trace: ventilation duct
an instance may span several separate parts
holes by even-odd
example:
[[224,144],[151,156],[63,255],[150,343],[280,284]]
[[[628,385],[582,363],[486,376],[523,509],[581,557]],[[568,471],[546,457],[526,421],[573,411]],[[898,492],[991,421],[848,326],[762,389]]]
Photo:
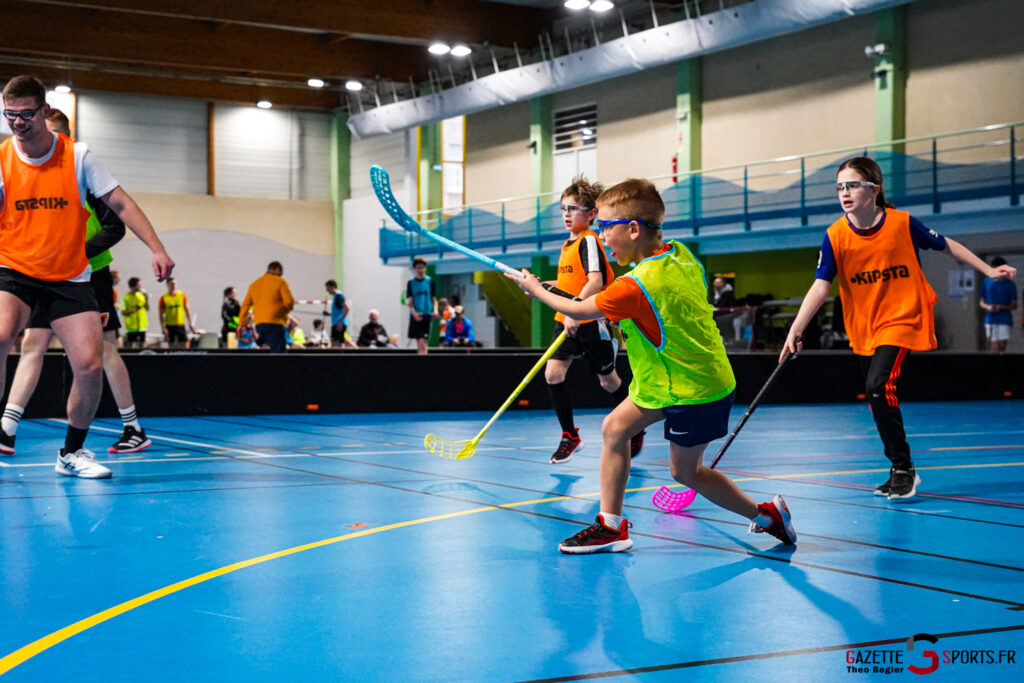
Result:
[[646,30],[547,61],[492,74],[440,92],[382,106],[348,117],[348,127],[357,138],[384,134],[505,105],[701,55],[777,36],[833,21],[907,3],[914,0],[762,0],[700,17]]

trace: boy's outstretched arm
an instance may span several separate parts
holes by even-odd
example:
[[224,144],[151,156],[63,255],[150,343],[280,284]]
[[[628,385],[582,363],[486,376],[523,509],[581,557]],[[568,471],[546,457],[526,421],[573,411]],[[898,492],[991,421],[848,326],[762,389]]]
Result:
[[948,253],[960,262],[970,266],[978,270],[990,278],[997,279],[1005,277],[1011,279],[1015,277],[1016,269],[1011,266],[1005,264],[997,267],[992,267],[987,264],[965,246],[946,236],[946,241]]
[[594,302],[594,295],[582,301],[572,300],[546,290],[538,278],[524,268],[521,275],[504,274],[515,283],[530,297],[538,300],[559,312],[576,319],[591,319],[603,316]]

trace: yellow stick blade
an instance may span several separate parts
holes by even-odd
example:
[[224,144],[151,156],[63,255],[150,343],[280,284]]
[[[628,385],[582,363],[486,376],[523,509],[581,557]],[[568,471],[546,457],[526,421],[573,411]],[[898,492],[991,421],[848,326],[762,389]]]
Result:
[[475,454],[476,440],[446,440],[432,434],[428,434],[424,440],[424,447],[430,453],[438,457],[450,459],[463,459],[471,457]]

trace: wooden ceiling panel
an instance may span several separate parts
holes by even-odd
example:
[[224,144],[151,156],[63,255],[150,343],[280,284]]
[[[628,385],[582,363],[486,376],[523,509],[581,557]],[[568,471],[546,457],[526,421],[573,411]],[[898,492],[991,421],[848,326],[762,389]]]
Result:
[[555,14],[550,11],[518,5],[499,4],[470,0],[304,0],[290,2],[271,0],[168,0],[158,3],[148,0],[22,0],[21,4],[33,4],[96,9],[129,13],[200,19],[229,23],[252,23],[295,30],[313,30],[422,41],[439,39],[504,45],[536,39],[539,32],[546,29]]
[[[72,73],[75,86],[147,94],[167,94],[239,102],[265,97],[280,105],[333,109],[345,101],[340,83],[353,77],[364,82],[381,81],[380,93],[392,93],[392,83],[426,82],[429,70],[446,67],[424,49],[430,41],[465,42],[475,47],[534,44],[539,33],[549,30],[556,11],[476,0],[190,0],[21,0],[0,3],[0,25],[27,28],[5,33],[0,45],[0,63],[7,74],[34,73],[48,80],[64,80]],[[321,91],[306,88],[305,80],[313,75],[327,80],[331,87]]]
[[365,41],[332,41],[316,34],[288,32],[254,26],[214,24],[208,22],[149,16],[130,16],[123,13],[106,13],[100,18],[89,10],[66,8],[55,17],[52,9],[36,5],[14,5],[5,2],[0,7],[0,25],[46,25],[46,32],[17,31],[6,34],[0,51],[75,61],[126,64],[155,67],[303,79],[316,75],[336,78],[381,76],[397,80],[421,77],[426,71],[410,72],[416,61],[424,61],[422,48],[404,45],[391,45],[386,49],[368,49]]
[[91,90],[111,92],[184,97],[250,105],[261,99],[270,100],[277,107],[283,107],[320,110],[333,110],[341,104],[341,95],[336,91],[266,85],[250,85],[191,79],[130,75],[103,72],[77,71],[69,73],[66,69],[6,63],[0,57],[0,84],[15,76],[28,73],[39,77],[46,85],[51,86],[71,80],[75,90]]

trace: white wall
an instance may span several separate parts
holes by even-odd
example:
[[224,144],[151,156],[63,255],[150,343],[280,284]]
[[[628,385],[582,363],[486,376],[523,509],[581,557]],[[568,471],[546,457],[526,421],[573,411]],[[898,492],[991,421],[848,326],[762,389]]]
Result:
[[379,229],[387,215],[370,188],[369,167],[373,164],[383,165],[389,172],[393,191],[400,204],[410,213],[414,213],[416,204],[415,181],[415,131],[361,140],[353,139],[351,155],[352,198],[343,203],[343,251],[341,287],[350,304],[349,327],[354,340],[361,326],[367,322],[369,309],[374,308],[380,312],[380,322],[390,334],[400,334],[400,347],[405,348],[407,343],[408,310],[400,301],[407,281],[412,275],[408,262],[382,265],[379,254]]

